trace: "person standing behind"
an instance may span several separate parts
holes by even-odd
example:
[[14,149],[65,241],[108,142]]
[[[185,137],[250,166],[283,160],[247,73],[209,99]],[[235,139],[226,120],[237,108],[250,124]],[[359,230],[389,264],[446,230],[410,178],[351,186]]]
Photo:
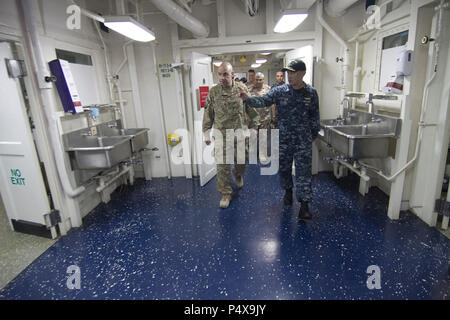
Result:
[[[284,79],[284,72],[282,71],[278,71],[276,74],[276,83],[275,83],[270,87],[272,88],[285,84]],[[276,112],[274,103],[271,107],[272,112],[272,116],[271,121],[272,119],[271,127],[273,128],[277,128],[276,117]]]
[[[254,128],[257,132],[257,136],[260,137],[259,133],[260,129],[265,129],[270,130],[271,116],[271,110],[269,106],[264,108],[252,108],[258,115],[258,117],[255,121],[256,123],[250,125],[249,128]],[[258,97],[262,96],[270,91],[270,86],[264,83],[264,74],[261,72],[257,72],[255,75],[255,84],[249,89],[250,95]],[[263,154],[260,149],[259,157],[262,162],[268,161],[264,154],[267,154],[267,136],[266,134],[263,138],[261,148],[262,146],[262,150],[266,150]]]
[[[237,159],[238,154],[237,145],[237,140],[240,138],[245,141],[243,133],[244,119],[245,112],[251,116],[256,116],[255,112],[245,109],[247,108],[237,96],[239,92],[244,92],[248,94],[247,87],[243,84],[233,80],[234,74],[231,63],[223,62],[218,69],[219,84],[211,88],[205,102],[205,106],[202,129],[205,137],[205,143],[210,146],[209,130],[213,127],[221,132],[222,139],[215,139],[215,156],[217,171],[217,187],[222,196],[220,203],[220,208],[227,208],[231,200],[232,189],[231,184],[231,164],[227,163],[226,155],[234,151],[234,165],[233,172],[237,187],[242,189],[243,183],[243,177],[248,156],[248,149],[245,145],[245,162],[239,165]],[[227,129],[239,130],[233,136],[232,151],[227,144]]]
[[255,82],[255,70],[253,69],[249,69],[248,72],[248,80],[246,84],[248,89],[251,90],[251,87],[254,86]]
[[270,87],[272,88],[285,84],[284,79],[284,72],[282,71],[278,71],[276,74],[276,83],[275,83]]
[[[248,78],[246,82],[244,82],[248,89],[250,91],[255,84],[255,70],[253,69],[249,69],[248,72]],[[245,114],[245,122],[248,128],[251,129],[256,129],[254,121],[250,120],[247,114]]]
[[284,205],[293,205],[292,192],[293,185],[292,178],[292,162],[295,161],[295,175],[296,197],[301,204],[299,219],[312,219],[308,204],[312,198],[311,177],[312,155],[312,142],[317,136],[320,129],[319,102],[316,90],[311,86],[303,82],[303,78],[306,72],[306,65],[301,59],[294,59],[282,70],[288,72],[289,83],[272,88],[268,93],[261,97],[251,97],[242,89],[239,96],[249,107],[265,107],[275,103],[277,120],[279,127],[279,171],[281,188],[285,189]]

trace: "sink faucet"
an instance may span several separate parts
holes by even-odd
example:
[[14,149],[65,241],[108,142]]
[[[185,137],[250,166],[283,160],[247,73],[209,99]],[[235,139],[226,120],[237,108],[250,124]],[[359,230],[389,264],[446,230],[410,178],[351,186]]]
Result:
[[342,103],[343,107],[343,117],[344,119],[348,117],[350,113],[350,101],[348,97],[344,97],[341,103]]
[[371,122],[379,122],[382,120],[376,117],[375,116],[375,111],[374,104],[372,100],[373,98],[373,94],[371,93],[369,93],[369,99],[366,103],[367,106],[368,104],[368,111],[371,115]]
[[372,114],[373,115],[375,114],[374,109],[374,105],[372,100],[373,96],[373,94],[369,93],[369,99],[370,100],[366,101],[366,105],[368,105],[368,112]]

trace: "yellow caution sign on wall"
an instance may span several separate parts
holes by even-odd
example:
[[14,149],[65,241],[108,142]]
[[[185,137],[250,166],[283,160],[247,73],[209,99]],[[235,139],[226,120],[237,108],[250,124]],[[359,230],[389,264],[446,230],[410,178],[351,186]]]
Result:
[[170,146],[174,146],[178,144],[179,142],[180,144],[181,138],[178,134],[172,133],[170,134],[168,134],[168,143]]

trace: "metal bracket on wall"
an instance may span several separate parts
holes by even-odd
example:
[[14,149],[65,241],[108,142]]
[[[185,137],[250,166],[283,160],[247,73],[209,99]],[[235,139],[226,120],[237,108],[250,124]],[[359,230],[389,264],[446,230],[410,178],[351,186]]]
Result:
[[448,202],[445,200],[437,199],[435,203],[435,206],[434,211],[440,214],[445,216],[450,217],[450,202]]
[[61,222],[61,218],[59,210],[53,210],[49,213],[44,215],[44,217],[45,223],[48,228],[50,228],[56,225]]
[[24,60],[20,60],[10,59],[5,58],[5,61],[9,77],[12,78],[21,78],[27,76],[27,72],[26,67]]

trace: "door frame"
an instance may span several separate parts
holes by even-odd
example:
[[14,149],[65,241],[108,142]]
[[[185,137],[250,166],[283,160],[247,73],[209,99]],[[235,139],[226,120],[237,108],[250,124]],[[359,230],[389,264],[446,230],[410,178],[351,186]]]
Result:
[[[36,88],[33,77],[34,75],[30,55],[25,46],[22,38],[18,35],[13,35],[5,33],[0,30],[0,41],[14,42],[18,50],[19,58],[24,60],[28,75],[23,78],[28,97],[30,114],[35,126],[34,132],[32,131],[34,141],[37,151],[38,159],[44,164],[45,174],[43,173],[43,179],[47,181],[53,203],[54,209],[59,210],[62,222],[58,224],[60,235],[66,235],[69,228],[66,228],[64,221],[70,218],[65,209],[68,204],[60,183],[51,147],[48,143],[49,139],[49,134],[46,129],[48,127],[43,112],[40,107],[38,88]],[[54,234],[51,236],[55,237],[58,235]],[[73,199],[68,200],[74,202]]]
[[[253,51],[267,51],[290,50],[309,45],[313,46],[313,55],[321,56],[322,52],[316,52],[318,39],[315,39],[313,33],[305,33],[305,37],[299,39],[301,40],[289,41],[266,42],[252,43],[244,43],[225,45],[206,43],[204,44],[210,46],[198,46],[196,40],[192,41],[192,47],[188,47],[186,42],[178,41],[173,42],[175,61],[182,61],[185,63],[184,70],[184,88],[185,92],[190,93],[192,92],[192,80],[190,76],[190,67],[192,52],[195,52],[211,56],[215,55],[246,52]],[[188,119],[188,132],[195,132],[192,101],[191,97],[188,93],[185,97],[184,103],[186,107]],[[198,165],[193,165],[193,175],[198,176],[199,174]],[[190,144],[191,151],[191,155],[195,155],[195,143],[193,138],[193,143]]]

